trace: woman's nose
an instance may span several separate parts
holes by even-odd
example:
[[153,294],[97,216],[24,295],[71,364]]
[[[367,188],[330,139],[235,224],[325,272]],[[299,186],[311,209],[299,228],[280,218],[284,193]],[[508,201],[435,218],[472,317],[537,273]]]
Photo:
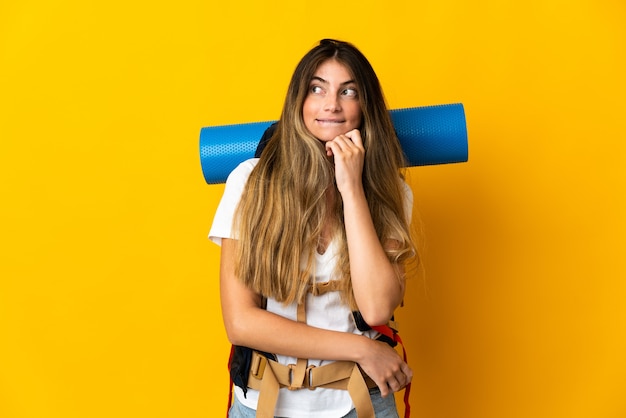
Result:
[[335,95],[329,94],[331,95],[327,95],[325,100],[324,107],[325,110],[333,112],[340,111],[341,109],[340,101],[338,99]]

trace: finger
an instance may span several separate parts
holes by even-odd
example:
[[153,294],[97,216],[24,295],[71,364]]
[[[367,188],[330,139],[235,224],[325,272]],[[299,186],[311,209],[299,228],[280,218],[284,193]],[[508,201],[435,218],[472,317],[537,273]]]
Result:
[[337,137],[331,141],[327,142],[325,146],[328,154],[329,149],[333,155],[338,156],[345,155],[349,151],[351,146],[353,147],[355,145],[349,143],[347,139],[343,139],[339,137]]
[[411,376],[410,376],[403,374],[398,380],[398,381],[400,385],[398,389],[396,391],[400,390],[406,387],[411,381]]
[[353,143],[360,148],[364,147],[363,146],[363,143],[361,135],[359,130],[358,129],[354,129],[343,135],[346,137],[350,139],[352,143]]
[[412,379],[413,373],[412,369],[405,363],[404,362],[401,366],[402,373],[407,377],[409,381]]
[[391,378],[387,383],[388,386],[391,391],[392,392],[396,392],[400,390],[406,385],[402,383],[402,382],[395,378]]
[[378,385],[380,391],[381,397],[385,398],[391,393],[389,385],[387,383],[385,381],[383,385]]
[[340,150],[344,151],[350,149],[350,147],[354,146],[353,142],[346,136],[344,135],[340,135],[336,137],[331,141],[329,141],[329,144],[333,144],[337,146]]
[[411,383],[413,375],[413,372],[411,368],[405,363],[401,366],[402,372],[401,380],[402,384],[402,387],[404,387]]
[[342,149],[340,145],[334,140],[331,141],[327,142],[326,142],[325,146],[327,154],[328,155],[337,155],[341,154],[343,150]]

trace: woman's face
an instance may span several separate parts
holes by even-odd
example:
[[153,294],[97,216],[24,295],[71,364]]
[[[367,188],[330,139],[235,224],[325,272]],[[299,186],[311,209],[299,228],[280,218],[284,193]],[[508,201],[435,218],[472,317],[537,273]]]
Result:
[[332,140],[336,137],[360,126],[362,117],[357,87],[350,73],[346,67],[331,58],[323,63],[317,68],[309,85],[309,89],[303,105],[303,118],[306,127],[315,137],[324,142]]

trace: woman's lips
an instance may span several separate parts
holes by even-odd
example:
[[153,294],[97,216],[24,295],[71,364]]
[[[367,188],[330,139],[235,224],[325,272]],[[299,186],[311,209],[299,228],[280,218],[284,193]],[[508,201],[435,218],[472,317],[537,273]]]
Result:
[[316,119],[317,122],[321,124],[340,124],[345,122],[345,120],[327,119]]

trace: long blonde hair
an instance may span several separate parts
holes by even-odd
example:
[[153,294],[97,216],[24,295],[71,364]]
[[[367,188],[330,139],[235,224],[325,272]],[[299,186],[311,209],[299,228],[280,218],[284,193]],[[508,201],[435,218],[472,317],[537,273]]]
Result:
[[[395,245],[385,249],[390,260],[395,263],[403,263],[416,254],[405,211],[402,169],[405,161],[399,142],[395,133],[377,76],[365,56],[350,43],[332,40],[324,40],[304,56],[294,71],[278,125],[248,180],[235,216],[235,226],[239,234],[236,256],[236,274],[250,288],[256,292],[286,304],[301,301],[315,281],[313,267],[318,244],[325,221],[329,217],[335,218],[333,236],[339,244],[336,272],[344,302],[353,310],[357,309],[352,290],[342,205],[339,192],[334,185],[334,164],[326,157],[323,144],[306,129],[302,114],[303,104],[308,92],[309,84],[317,68],[325,61],[332,59],[346,66],[356,81],[362,115],[361,134],[365,149],[363,184],[367,200],[378,238],[384,244],[393,239]],[[325,196],[330,186],[336,197],[334,207],[328,207]]]

